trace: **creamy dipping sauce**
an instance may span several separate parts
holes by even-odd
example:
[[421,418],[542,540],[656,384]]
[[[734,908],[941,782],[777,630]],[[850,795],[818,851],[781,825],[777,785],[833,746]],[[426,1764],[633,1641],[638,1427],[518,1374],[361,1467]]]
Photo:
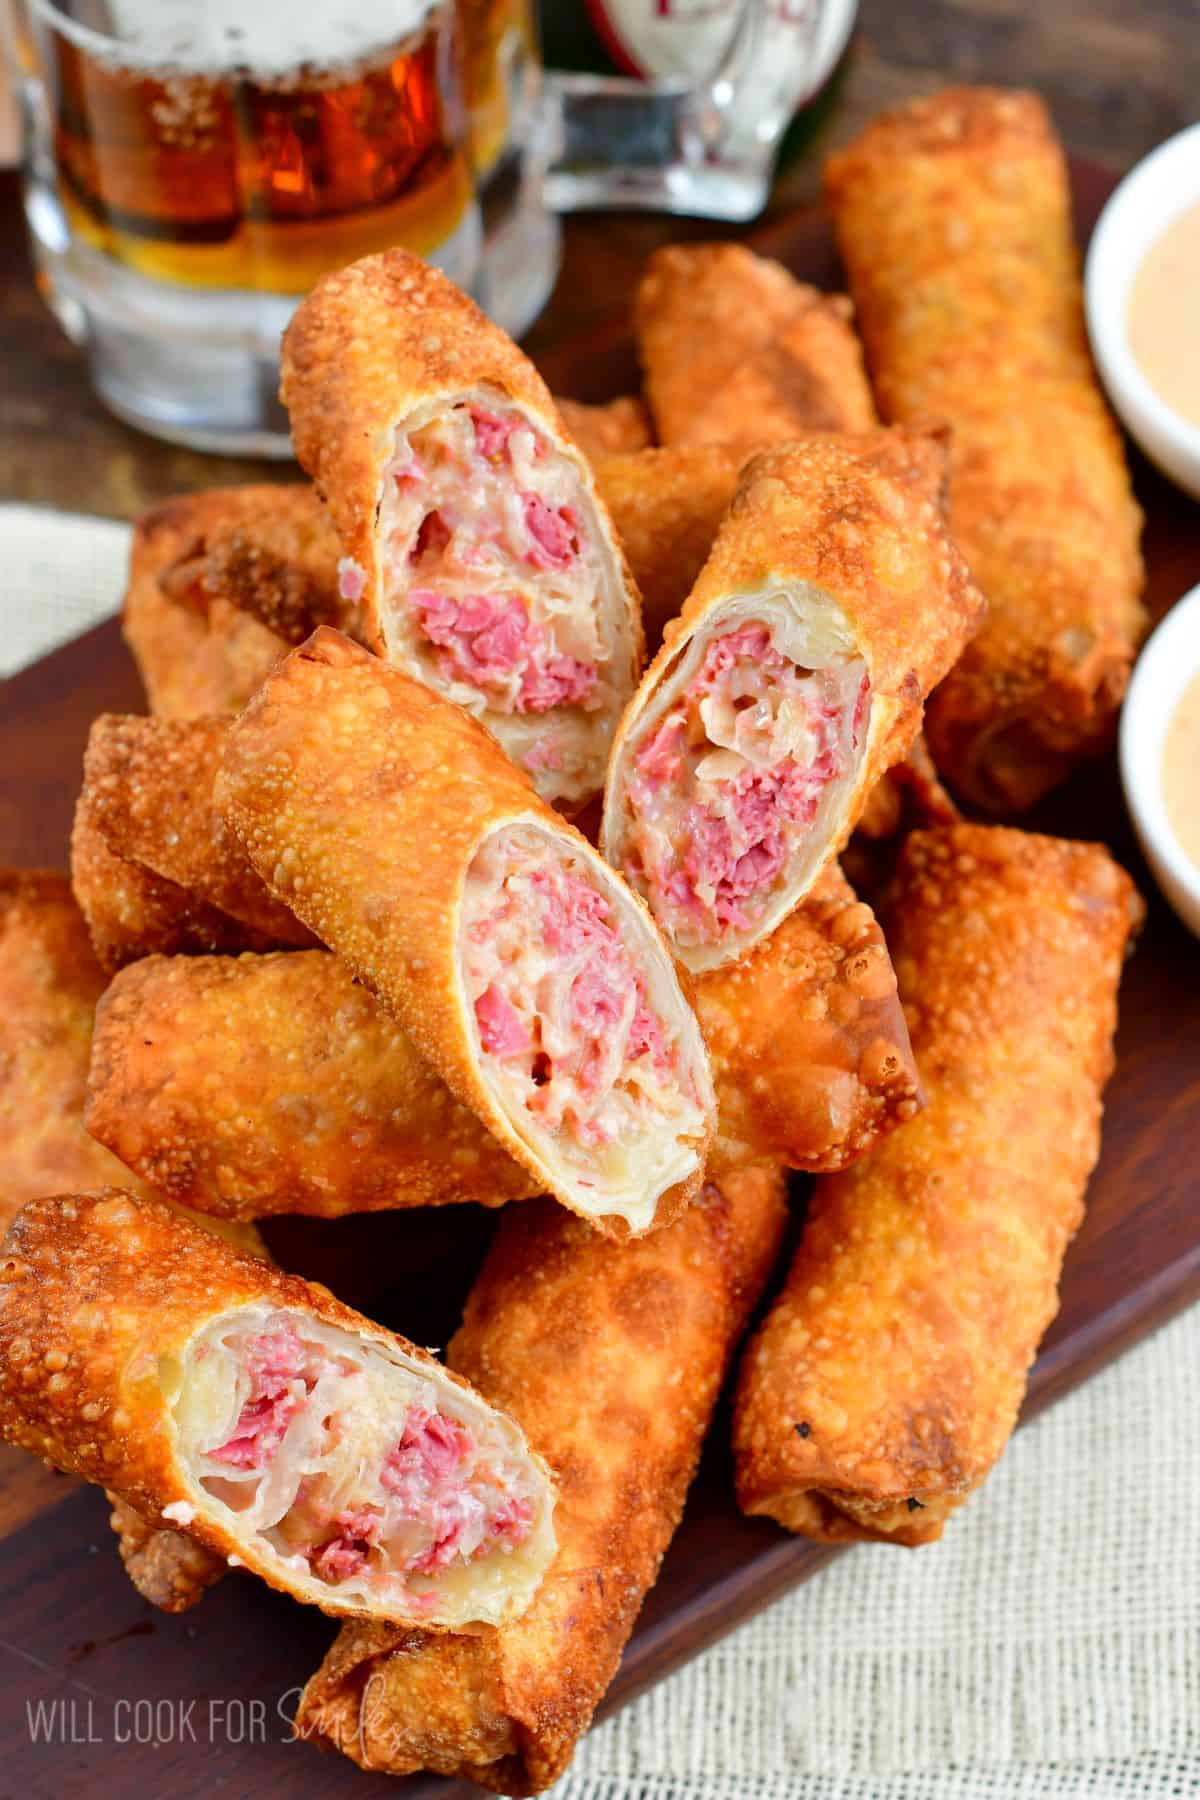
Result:
[[1127,318],[1128,341],[1135,360],[1155,392],[1176,414],[1200,426],[1200,232],[1200,201],[1188,208],[1158,237],[1145,256],[1133,283]]
[[1200,869],[1200,788],[1197,778],[1200,773],[1200,673],[1196,673],[1185,688],[1173,711],[1165,738],[1161,775],[1163,795],[1169,822],[1184,852],[1196,867]]

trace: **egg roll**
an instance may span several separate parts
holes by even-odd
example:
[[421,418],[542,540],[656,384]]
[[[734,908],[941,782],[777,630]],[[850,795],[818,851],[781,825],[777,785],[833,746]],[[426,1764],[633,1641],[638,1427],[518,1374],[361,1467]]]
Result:
[[531,783],[471,714],[330,630],[322,630],[286,660],[231,728],[216,796],[258,873],[396,1017],[417,1050],[540,1186],[617,1237],[667,1222],[698,1190],[715,1104],[703,1040],[665,945],[647,912],[578,832],[538,799]]
[[711,551],[720,524],[733,499],[744,457],[734,448],[721,444],[702,443],[596,456],[593,462],[597,485],[606,502],[642,597],[642,613],[647,649],[651,655],[658,651],[667,623],[678,615]]
[[287,649],[281,637],[224,595],[206,590],[204,579],[208,533],[245,525],[260,526],[270,511],[290,489],[262,485],[176,497],[150,510],[134,525],[128,585],[122,612],[122,632],[140,672],[152,714],[167,719],[186,719],[238,711]]
[[564,424],[578,448],[594,463],[598,456],[639,451],[653,443],[653,435],[646,403],[638,396],[622,395],[606,403],[592,404],[556,396],[556,404]]
[[30,1201],[9,1229],[0,1260],[0,1435],[109,1489],[152,1524],[170,1524],[296,1598],[336,1615],[372,1617],[442,1629],[514,1619],[527,1608],[555,1551],[552,1482],[521,1428],[428,1354],[353,1312],[324,1290],[239,1251],[156,1200],[108,1190]]
[[985,624],[930,704],[927,733],[937,766],[956,791],[980,807],[998,811],[1026,808],[1109,740],[1142,630],[1140,524],[1120,439],[1098,386],[1088,352],[1065,159],[1042,101],[1033,94],[958,86],[884,114],[827,165],[827,190],[882,413],[893,422],[936,417],[952,425],[950,525],[989,606]]
[[1130,879],[1100,846],[964,824],[908,838],[884,918],[928,1100],[924,1112],[846,1171],[818,1181],[786,1286],[746,1353],[739,1379],[734,1433],[738,1495],[744,1511],[772,1516],[788,1529],[827,1542],[866,1538],[912,1545],[931,1541],[993,1467],[1013,1430],[1038,1344],[1055,1311],[1063,1254],[1082,1217],[1085,1188],[1098,1154],[1102,1088],[1112,1067],[1118,981],[1140,905]]
[[449,1363],[521,1423],[558,1478],[558,1554],[525,1618],[489,1636],[442,1636],[355,1624],[344,1628],[300,1700],[299,1733],[371,1769],[401,1774],[425,1768],[511,1795],[539,1793],[562,1774],[608,1685],[679,1520],[728,1359],[777,1255],[786,1211],[779,1174],[760,1167],[708,1183],[694,1206],[670,1227],[615,1250],[568,1215],[541,1200],[505,1213],[448,1354]]
[[668,245],[650,257],[635,298],[635,328],[648,401],[658,439],[664,445],[720,443],[741,445],[744,454],[813,431],[857,432],[875,426],[877,418],[849,301],[796,281],[780,263],[757,256],[740,244]]
[[119,974],[98,1007],[88,1089],[87,1129],[159,1192],[207,1213],[229,1218],[255,1218],[283,1212],[335,1218],[346,1213],[472,1201],[491,1206],[538,1192],[538,1181],[510,1156],[417,1053],[408,1037],[335,956],[317,950],[264,956],[148,957]]
[[805,902],[763,943],[741,961],[696,978],[695,1005],[711,1058],[718,1101],[718,1132],[710,1162],[712,1170],[758,1160],[816,1174],[844,1168],[888,1132],[916,1116],[922,1103],[921,1088],[887,945],[870,907],[860,902],[835,863],[825,870]]
[[283,337],[281,394],[289,412],[296,454],[326,501],[343,548],[341,593],[361,606],[366,644],[409,675],[431,686],[481,719],[546,799],[578,807],[600,789],[612,731],[636,681],[642,654],[638,598],[587,460],[569,438],[544,382],[511,340],[441,273],[403,249],[392,249],[325,276],[303,301]]
[[779,926],[843,847],[878,777],[906,752],[920,727],[923,699],[948,670],[978,620],[981,602],[946,531],[941,506],[945,451],[940,435],[913,431],[846,438],[820,435],[764,453],[747,463],[705,566],[620,724],[606,782],[601,841],[605,856],[646,900],[680,960],[695,973],[738,959]]
[[922,732],[915,740],[904,757],[885,772],[871,791],[840,861],[856,892],[870,899],[883,892],[892,874],[905,838],[910,831],[952,824],[962,819],[960,810],[940,780]]
[[[108,872],[118,891],[159,897],[158,913],[189,921],[187,929],[199,948],[218,950],[312,944],[312,935],[272,894],[253,869],[212,803],[213,789],[228,731],[228,719],[176,721],[103,714],[92,725],[85,754],[83,786],[78,807],[83,819],[85,861],[90,831],[96,832],[109,853]],[[111,859],[146,872],[165,887],[125,880]],[[142,953],[176,946],[155,943],[150,929],[141,939]],[[84,875],[83,890],[89,901],[96,888]],[[101,912],[114,903],[101,897]],[[101,856],[100,878],[104,880],[105,859]]]

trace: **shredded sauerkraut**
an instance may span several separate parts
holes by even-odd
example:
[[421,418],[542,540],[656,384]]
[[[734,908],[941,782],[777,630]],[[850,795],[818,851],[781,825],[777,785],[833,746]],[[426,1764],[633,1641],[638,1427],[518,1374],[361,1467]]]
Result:
[[703,1117],[694,1074],[675,1028],[655,1003],[629,933],[622,933],[614,908],[581,859],[574,859],[541,834],[516,826],[486,839],[471,868],[465,891],[462,961],[465,986],[491,1076],[509,1110],[552,1137],[558,1155],[587,1177],[580,1186],[626,1185],[654,1174],[654,1162],[677,1157],[679,1136],[703,1134]]
[[674,704],[649,725],[633,750],[627,790],[632,824],[626,842],[625,863],[675,943],[690,947],[717,942],[729,931],[751,931],[779,887],[830,783],[844,776],[861,741],[869,695],[867,676],[856,658],[814,670],[802,669],[774,645],[768,625],[751,621],[710,640],[698,668]]
[[588,511],[578,470],[547,443],[522,414],[502,405],[463,400],[398,433],[394,457],[385,475],[379,515],[389,639],[400,639],[426,679],[490,722],[511,754],[537,774],[570,772],[593,754],[622,702],[611,677],[615,646],[606,640],[599,598],[605,583],[605,562],[585,523]]
[[260,1308],[239,1313],[208,1331],[192,1352],[191,1380],[176,1403],[188,1454],[201,1489],[271,1550],[332,1588],[425,1615],[436,1610],[443,1572],[525,1544],[534,1526],[539,1500],[532,1471],[494,1435],[447,1410],[436,1386],[348,1335],[298,1313]]

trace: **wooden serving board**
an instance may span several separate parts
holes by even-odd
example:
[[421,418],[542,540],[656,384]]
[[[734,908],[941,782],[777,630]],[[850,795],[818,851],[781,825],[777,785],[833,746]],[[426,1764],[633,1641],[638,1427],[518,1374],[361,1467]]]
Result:
[[[105,1790],[196,1800],[217,1788],[260,1796],[402,1794],[416,1800],[476,1791],[418,1776],[401,1786],[287,1741],[294,1699],[333,1635],[332,1623],[242,1575],[228,1577],[194,1612],[172,1620],[143,1603],[124,1579],[108,1533],[104,1498],[64,1483],[57,1505],[37,1490],[42,1511],[0,1542],[0,1768],[0,1791],[65,1798]],[[1108,1093],[1102,1159],[1091,1187],[1087,1220],[1068,1256],[1061,1309],[1034,1371],[1025,1417],[1059,1397],[1200,1293],[1200,1220],[1192,1203],[1200,1138],[1200,949],[1161,901],[1135,851],[1112,759],[1081,773],[1028,823],[1068,835],[1104,838],[1139,879],[1149,902],[1147,925],[1122,987],[1117,1069]],[[738,1515],[732,1499],[725,1417],[718,1419],[682,1524],[603,1710],[616,1708],[826,1563],[833,1553]],[[0,709],[0,862],[63,864],[84,739],[92,716],[103,710],[142,710],[140,686],[114,623],[106,624],[10,681]],[[273,1221],[268,1234],[281,1262],[321,1277],[346,1297],[423,1343],[443,1344],[453,1330],[490,1229],[485,1214],[467,1208],[337,1222]],[[1147,513],[1151,611],[1157,616],[1200,577],[1198,512],[1141,464],[1138,484]],[[545,371],[556,390],[595,400],[632,387],[635,371],[626,321],[546,358]],[[828,224],[816,211],[799,214],[752,239],[812,281],[838,282]],[[1080,230],[1086,234],[1112,181],[1098,170],[1075,169]]]

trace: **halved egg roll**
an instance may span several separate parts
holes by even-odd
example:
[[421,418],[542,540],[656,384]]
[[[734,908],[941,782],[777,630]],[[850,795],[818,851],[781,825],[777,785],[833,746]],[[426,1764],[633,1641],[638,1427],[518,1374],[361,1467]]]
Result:
[[647,407],[641,397],[622,395],[606,403],[592,404],[556,396],[555,401],[564,424],[578,448],[593,462],[598,456],[639,451],[653,443],[653,434]]
[[366,643],[399,668],[454,700],[480,718],[547,799],[579,806],[600,789],[611,736],[637,678],[642,652],[638,599],[587,460],[570,440],[542,379],[510,339],[443,275],[406,250],[394,249],[324,277],[300,306],[284,337],[281,393],[290,415],[295,452],[327,502],[344,550],[340,591],[362,607]]
[[[229,729],[228,718],[176,721],[108,714],[93,721],[85,754],[83,786],[79,803],[87,829],[96,830],[112,856],[186,892],[192,909],[210,909],[241,926],[247,948],[312,944],[313,936],[273,895],[248,862],[241,847],[213,805],[213,789]],[[233,932],[211,949],[240,947]]]
[[1039,1341],[1057,1308],[1057,1287],[1065,1249],[1082,1216],[1085,1186],[1098,1153],[1102,1087],[1112,1067],[1117,985],[1140,904],[1130,880],[1102,847],[959,824],[907,840],[885,919],[928,1101],[924,1112],[847,1171],[818,1181],[786,1287],[747,1352],[739,1378],[735,1438],[739,1503],[809,1537],[832,1541],[866,1537],[914,1545],[939,1537],[948,1516],[983,1482],[1012,1433]]
[[400,1774],[427,1768],[515,1796],[541,1792],[562,1774],[607,1687],[681,1514],[727,1362],[778,1253],[785,1216],[783,1185],[778,1173],[761,1167],[707,1183],[695,1205],[670,1227],[616,1250],[559,1209],[537,1201],[505,1213],[447,1357],[451,1365],[521,1423],[556,1475],[558,1554],[525,1618],[487,1637],[442,1636],[355,1624],[345,1627],[303,1695],[296,1724],[304,1736],[339,1750],[363,1767]]
[[870,907],[860,902],[835,863],[825,870],[805,902],[765,941],[739,963],[701,975],[695,982],[695,1006],[711,1057],[718,1102],[718,1133],[709,1168],[762,1160],[817,1174],[845,1167],[892,1129],[917,1115],[922,1103],[921,1088],[887,945]]
[[957,86],[884,114],[826,166],[827,189],[882,412],[891,421],[938,418],[951,424],[951,527],[989,606],[985,624],[929,705],[928,738],[941,773],[964,797],[995,811],[1027,806],[1108,741],[1142,630],[1140,523],[1119,436],[1098,387],[1088,352],[1065,159],[1042,101],[1033,94]]
[[722,444],[699,443],[593,458],[597,485],[606,502],[642,596],[642,615],[648,653],[653,655],[660,646],[666,625],[680,612],[711,551],[720,524],[733,499],[744,458],[739,450]]
[[29,1202],[9,1229],[0,1260],[0,1435],[112,1490],[152,1524],[172,1524],[296,1598],[335,1614],[367,1616],[443,1629],[515,1619],[527,1608],[554,1553],[553,1483],[519,1427],[428,1354],[360,1316],[320,1288],[237,1251],[158,1202],[108,1188],[102,1194],[62,1196]]
[[849,301],[796,281],[780,263],[757,256],[739,244],[667,245],[650,258],[635,297],[635,327],[649,404],[659,441],[665,445],[720,443],[741,445],[744,454],[813,431],[857,432],[875,426],[877,418]]
[[648,913],[583,837],[545,805],[475,717],[327,629],[289,657],[231,728],[216,794],[255,868],[279,895],[383,1002],[454,1093],[545,1189],[616,1237],[664,1223],[697,1191],[712,1126],[714,1096],[701,1034],[665,945]]
[[401,1029],[337,958],[319,950],[284,955],[146,958],[119,974],[98,1006],[86,1111],[88,1129],[159,1192],[204,1211],[232,1219],[291,1213],[336,1217],[347,1213],[471,1201],[492,1206],[539,1192],[539,1184],[451,1093]]
[[222,594],[209,592],[204,583],[209,533],[248,525],[259,529],[269,510],[280,505],[279,497],[294,490],[261,485],[177,497],[152,509],[135,523],[131,550],[129,580],[122,615],[122,632],[141,674],[151,712],[162,718],[183,719],[238,711],[287,649],[278,635]]
[[815,437],[765,453],[747,463],[706,565],[620,724],[609,767],[602,832],[603,853],[647,901],[681,961],[696,973],[736,960],[778,927],[844,845],[878,777],[905,753],[920,727],[923,697],[940,680],[977,624],[981,602],[946,531],[940,505],[945,451],[938,434],[879,432],[858,438]]

